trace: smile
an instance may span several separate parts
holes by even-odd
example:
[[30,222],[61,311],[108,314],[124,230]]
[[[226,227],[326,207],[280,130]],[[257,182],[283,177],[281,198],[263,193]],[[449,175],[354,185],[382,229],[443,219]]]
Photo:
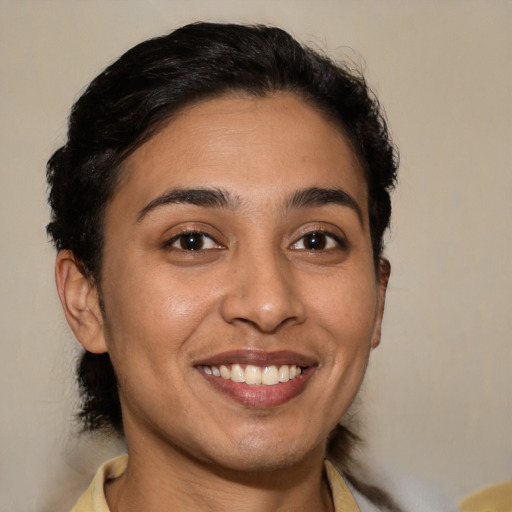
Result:
[[250,364],[245,365],[243,364],[235,363],[228,365],[211,366],[205,365],[200,366],[199,369],[206,374],[239,383],[244,383],[251,386],[258,386],[262,385],[269,386],[274,386],[295,379],[301,375],[303,371],[303,367],[295,365],[274,365],[258,366]]
[[277,351],[267,352],[256,350],[235,350],[217,354],[195,362],[194,366],[196,370],[206,381],[212,390],[246,407],[261,409],[281,406],[302,394],[308,386],[313,376],[319,369],[318,361],[306,355],[289,351]]

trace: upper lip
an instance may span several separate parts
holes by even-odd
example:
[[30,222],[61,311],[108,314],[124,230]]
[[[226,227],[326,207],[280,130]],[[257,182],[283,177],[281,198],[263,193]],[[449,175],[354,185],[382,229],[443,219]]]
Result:
[[274,351],[270,352],[258,350],[232,350],[219,353],[203,359],[199,360],[194,363],[195,366],[215,366],[232,364],[236,363],[245,364],[250,364],[255,366],[286,365],[295,365],[305,367],[309,367],[317,364],[311,357],[291,351],[286,350]]

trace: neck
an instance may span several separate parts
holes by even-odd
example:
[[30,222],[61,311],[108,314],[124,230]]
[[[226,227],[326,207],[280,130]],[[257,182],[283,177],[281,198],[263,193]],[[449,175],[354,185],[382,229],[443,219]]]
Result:
[[210,463],[193,459],[178,450],[168,446],[138,449],[137,445],[128,444],[130,456],[127,469],[122,476],[106,485],[106,496],[111,512],[167,512],[179,510],[184,512],[202,510],[213,512],[247,512],[303,510],[331,512],[333,508],[329,487],[323,472],[323,450],[316,450],[298,463],[284,467],[253,471],[235,470]]

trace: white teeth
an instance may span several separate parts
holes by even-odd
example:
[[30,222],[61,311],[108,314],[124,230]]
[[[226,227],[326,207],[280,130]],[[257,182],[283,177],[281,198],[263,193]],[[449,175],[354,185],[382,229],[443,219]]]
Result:
[[303,372],[301,366],[291,365],[282,365],[278,367],[275,365],[261,367],[253,365],[247,365],[244,370],[241,364],[235,363],[230,367],[226,365],[214,366],[202,366],[201,369],[204,373],[239,383],[245,383],[249,385],[264,385],[271,386],[280,383],[284,383],[300,376]]
[[221,377],[227,380],[231,378],[231,373],[228,368],[224,365],[221,365],[220,368],[219,367]]
[[279,383],[279,373],[277,367],[272,365],[273,366],[269,366],[265,367],[262,373],[262,384],[267,385],[274,385]]
[[262,372],[260,367],[251,365],[247,365],[245,371],[245,380],[247,384],[252,385],[260,385],[262,377]]
[[231,379],[235,382],[245,382],[245,373],[243,369],[240,364],[234,364],[232,365],[231,374]]
[[289,366],[287,365],[282,365],[279,369],[279,381],[282,382],[286,382],[290,379],[290,375]]

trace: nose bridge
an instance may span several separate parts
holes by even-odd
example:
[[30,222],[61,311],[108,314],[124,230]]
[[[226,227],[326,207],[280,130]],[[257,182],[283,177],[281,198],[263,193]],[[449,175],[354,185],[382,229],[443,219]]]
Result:
[[222,308],[225,320],[231,323],[237,321],[249,322],[263,332],[272,332],[285,322],[291,320],[299,323],[304,320],[305,308],[298,294],[291,272],[290,263],[284,254],[278,249],[263,245],[255,249],[245,251],[241,249],[235,258],[235,269],[231,278],[230,291],[224,300]]

